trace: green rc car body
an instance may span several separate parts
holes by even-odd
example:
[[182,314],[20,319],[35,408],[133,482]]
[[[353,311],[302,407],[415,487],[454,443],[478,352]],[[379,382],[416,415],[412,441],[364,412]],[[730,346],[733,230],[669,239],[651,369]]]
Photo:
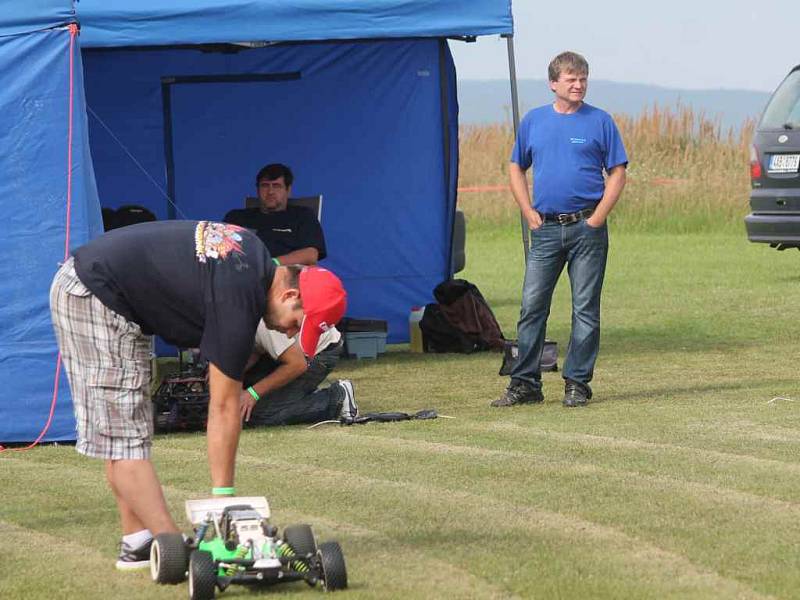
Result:
[[347,572],[340,545],[334,541],[317,544],[311,527],[307,525],[294,525],[285,528],[282,535],[278,535],[278,528],[270,523],[270,508],[265,497],[227,497],[186,501],[186,514],[194,529],[194,538],[186,539],[180,534],[159,534],[152,545],[150,568],[153,579],[159,583],[179,583],[185,579],[188,571],[190,600],[214,599],[217,588],[223,592],[230,584],[265,585],[302,580],[313,587],[319,584],[329,592],[347,587]]

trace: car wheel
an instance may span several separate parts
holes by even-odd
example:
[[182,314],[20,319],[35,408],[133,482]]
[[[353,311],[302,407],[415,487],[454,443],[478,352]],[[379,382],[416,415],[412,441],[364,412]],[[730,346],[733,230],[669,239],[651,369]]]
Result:
[[215,590],[217,582],[217,570],[211,553],[204,551],[194,551],[191,555],[189,565],[189,581],[188,583],[190,600],[213,600],[215,596]]
[[[291,550],[295,555],[307,557],[316,555],[317,551],[316,543],[311,526],[304,524],[285,527],[283,535],[283,541],[288,544]],[[295,561],[290,563],[290,567],[296,571],[301,573],[305,573],[307,577],[306,582],[309,586],[314,587],[317,578],[308,576],[312,574],[306,561]]]
[[309,525],[302,524],[289,526],[284,529],[283,539],[292,549],[296,555],[305,556],[316,554],[317,547],[313,532]]
[[340,545],[334,541],[320,543],[317,553],[321,566],[322,572],[322,579],[323,585],[326,591],[333,591],[343,589],[347,587],[347,575],[345,561]]
[[156,536],[151,546],[150,563],[151,578],[156,582],[163,584],[178,584],[185,580],[188,560],[185,542],[181,533],[164,533]]

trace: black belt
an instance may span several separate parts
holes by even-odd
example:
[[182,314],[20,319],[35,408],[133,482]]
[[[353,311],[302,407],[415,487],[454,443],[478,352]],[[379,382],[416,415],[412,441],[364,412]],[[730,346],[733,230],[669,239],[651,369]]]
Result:
[[563,225],[574,223],[591,216],[595,209],[593,208],[588,208],[572,213],[542,213],[543,221],[556,222]]

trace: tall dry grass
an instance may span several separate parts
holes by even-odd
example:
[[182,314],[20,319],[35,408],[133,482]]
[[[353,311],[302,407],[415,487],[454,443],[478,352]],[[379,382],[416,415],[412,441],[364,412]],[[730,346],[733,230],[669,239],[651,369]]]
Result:
[[[755,122],[747,121],[737,130],[723,130],[720,123],[679,104],[673,108],[651,107],[635,118],[622,115],[615,116],[629,155],[628,184],[611,218],[616,228],[656,231],[693,232],[742,226],[742,218],[748,211],[749,177],[748,173],[749,147]],[[497,125],[463,126],[460,131],[459,205],[468,217],[495,222],[508,222],[518,219],[518,212],[509,192],[505,190],[470,192],[463,188],[501,187],[507,185],[507,169],[514,133],[509,125]]]

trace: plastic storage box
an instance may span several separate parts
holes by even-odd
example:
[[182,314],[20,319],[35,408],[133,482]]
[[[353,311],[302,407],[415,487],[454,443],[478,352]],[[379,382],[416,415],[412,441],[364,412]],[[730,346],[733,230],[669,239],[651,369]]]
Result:
[[344,347],[347,355],[358,359],[367,358],[375,358],[386,351],[387,327],[387,322],[382,320],[344,318],[338,326],[344,337]]

